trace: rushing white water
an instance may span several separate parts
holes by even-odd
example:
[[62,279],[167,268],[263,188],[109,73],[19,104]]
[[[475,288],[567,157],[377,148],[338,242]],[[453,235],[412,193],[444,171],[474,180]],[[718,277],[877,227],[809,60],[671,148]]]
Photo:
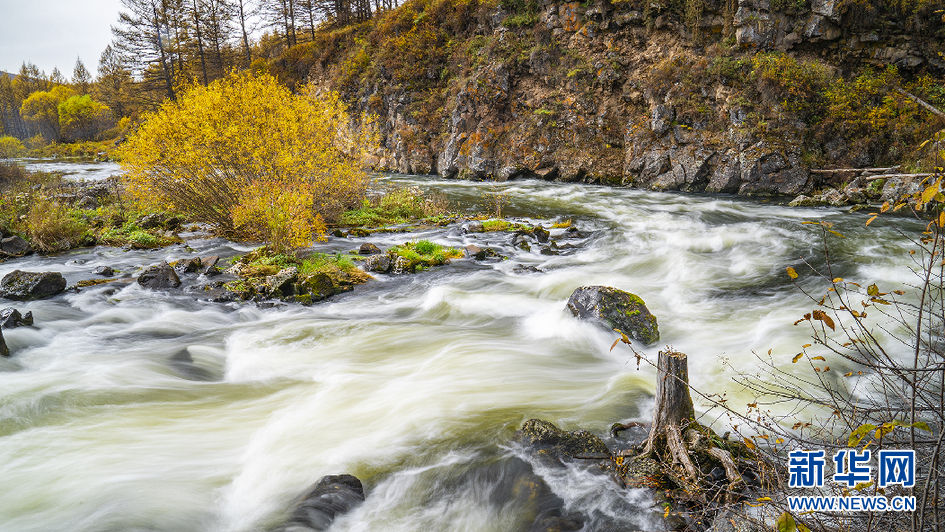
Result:
[[[36,315],[36,327],[4,331],[14,357],[0,363],[0,531],[261,530],[283,522],[295,498],[322,475],[348,472],[365,480],[367,502],[334,523],[333,530],[515,530],[527,525],[530,501],[506,495],[523,468],[543,477],[569,510],[591,516],[587,530],[659,529],[660,518],[644,491],[622,489],[577,464],[564,470],[535,463],[510,441],[524,419],[538,417],[603,435],[612,422],[646,417],[655,383],[650,369],[639,370],[624,347],[609,351],[614,335],[572,318],[563,308],[571,291],[580,285],[607,284],[639,293],[659,319],[662,341],[690,355],[691,380],[698,388],[739,398],[720,359],[724,356],[735,366],[752,364],[754,349],[789,359],[808,338],[803,328],[790,325],[811,306],[786,279],[784,268],[806,258],[818,263],[818,235],[801,221],[829,218],[848,236],[835,247],[835,274],[852,280],[904,280],[898,252],[906,247],[890,225],[864,229],[865,217],[830,209],[795,209],[730,198],[642,192],[578,185],[524,181],[505,184],[508,213],[540,221],[572,219],[589,235],[578,250],[558,257],[522,252],[509,261],[482,264],[464,260],[412,276],[378,278],[348,294],[311,307],[262,308],[201,302],[185,292],[150,292],[133,284],[95,287],[49,300],[15,305]],[[90,277],[97,266],[110,265],[128,274],[160,260],[211,254],[231,255],[249,249],[218,240],[194,240],[182,247],[139,253],[99,247],[54,257],[29,257],[0,264],[0,276],[14,269],[62,271],[71,283]],[[334,239],[318,248],[345,251],[366,240],[384,246],[422,237],[458,247],[482,238],[445,228],[409,235],[378,235],[362,239]],[[385,178],[443,191],[457,204],[468,208],[486,203],[491,184],[405,177]],[[516,273],[517,263],[538,266],[543,273]],[[492,233],[485,238],[500,242],[509,237]]]
[[113,176],[121,175],[122,171],[118,163],[109,161],[91,162],[81,159],[21,159],[17,161],[29,171],[40,172],[49,172],[60,173],[65,179],[94,181],[103,180]]

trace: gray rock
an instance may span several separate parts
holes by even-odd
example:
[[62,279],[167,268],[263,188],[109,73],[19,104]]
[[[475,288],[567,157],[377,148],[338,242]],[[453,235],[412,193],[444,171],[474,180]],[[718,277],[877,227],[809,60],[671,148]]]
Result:
[[180,287],[181,282],[177,274],[171,266],[166,262],[161,264],[149,267],[140,274],[137,280],[138,284],[145,288],[156,290],[161,290]]
[[647,345],[657,342],[659,338],[657,319],[648,310],[643,300],[634,294],[610,287],[600,286],[579,287],[574,291],[567,302],[567,307],[574,316],[595,322],[609,329],[616,329],[633,338]]
[[200,270],[202,265],[200,258],[192,258],[188,259],[183,259],[178,262],[175,266],[175,271],[179,273],[196,273]]
[[363,486],[359,479],[351,475],[343,474],[322,477],[308,493],[303,497],[296,507],[284,530],[326,530],[330,528],[332,522],[339,516],[350,511],[365,500]]
[[364,270],[377,273],[387,273],[391,270],[392,262],[390,256],[386,254],[370,255],[364,262]]
[[21,326],[32,326],[34,322],[32,312],[30,311],[25,314],[21,314],[18,310],[12,307],[8,307],[0,310],[0,328],[9,329]]
[[550,450],[553,454],[564,457],[574,458],[582,455],[599,454],[609,455],[610,451],[604,442],[595,435],[583,430],[570,432],[561,429],[550,422],[538,419],[530,419],[523,424],[520,436],[522,443],[537,450]]
[[281,270],[277,273],[266,278],[266,284],[271,295],[284,297],[294,295],[293,283],[298,279],[298,267],[290,267]]
[[4,276],[0,284],[0,296],[8,299],[24,301],[49,298],[63,292],[66,287],[66,281],[59,272],[27,272],[16,270]]
[[2,328],[0,328],[0,356],[5,357],[10,357],[10,352],[8,346],[6,345],[4,337],[2,332]]
[[217,275],[221,273],[220,269],[217,266],[220,260],[219,256],[214,255],[201,258],[200,261],[202,269],[202,273],[209,276],[213,276]]
[[372,243],[365,242],[359,247],[358,252],[361,255],[372,255],[379,254],[382,252],[379,247]]
[[411,261],[405,257],[401,256],[397,256],[393,263],[391,267],[391,273],[397,275],[404,274],[413,273],[413,269],[411,265]]
[[100,266],[93,272],[97,275],[104,277],[111,277],[115,275],[115,271],[112,267],[106,266]]
[[465,233],[477,233],[484,232],[484,227],[481,221],[470,221],[462,226],[462,231]]
[[674,108],[659,104],[654,106],[651,112],[650,128],[658,137],[668,132],[675,117],[675,112]]
[[32,248],[26,240],[16,235],[1,239],[0,242],[0,251],[4,254],[16,257],[26,255],[32,252]]

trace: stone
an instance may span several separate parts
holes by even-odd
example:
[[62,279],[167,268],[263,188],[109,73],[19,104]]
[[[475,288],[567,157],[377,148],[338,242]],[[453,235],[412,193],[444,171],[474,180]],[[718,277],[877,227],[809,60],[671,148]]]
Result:
[[220,260],[219,256],[214,255],[212,256],[203,257],[199,260],[202,268],[202,272],[204,275],[211,276],[220,275],[221,271],[217,266]]
[[283,530],[292,530],[298,527],[308,530],[325,530],[329,529],[333,521],[339,516],[350,511],[365,500],[364,490],[361,481],[356,477],[347,474],[323,476],[308,493],[300,500]]
[[156,290],[161,290],[181,287],[181,282],[177,274],[171,266],[166,262],[161,264],[149,267],[140,274],[137,280],[138,284],[145,288]]
[[21,314],[18,310],[12,307],[8,307],[0,310],[0,328],[6,329],[10,329],[22,326],[32,326],[34,322],[32,312],[30,311],[25,314]]
[[536,226],[533,230],[533,234],[537,240],[541,243],[547,243],[549,239],[550,235],[549,231],[540,226]]
[[654,106],[651,112],[650,128],[658,137],[668,132],[675,117],[675,112],[674,108],[659,104]]
[[290,267],[281,270],[277,273],[266,278],[266,283],[269,293],[275,297],[285,297],[294,295],[295,291],[293,285],[297,281],[298,275],[298,267]]
[[377,273],[387,273],[391,270],[392,262],[390,256],[386,254],[382,254],[378,255],[373,255],[368,257],[364,262],[364,270]]
[[528,446],[540,451],[547,451],[559,457],[575,458],[584,455],[610,455],[610,451],[606,444],[597,436],[586,431],[582,430],[570,432],[561,429],[551,422],[538,419],[530,419],[523,424],[520,437],[521,441]]
[[10,357],[10,352],[8,346],[7,346],[2,332],[2,328],[0,328],[0,356],[5,357]]
[[379,247],[372,243],[367,242],[360,245],[358,252],[361,255],[373,255],[382,253]]
[[191,258],[189,259],[183,259],[177,262],[174,268],[177,273],[196,273],[200,270],[202,266],[200,258]]
[[115,271],[112,267],[106,266],[101,266],[96,268],[94,272],[97,275],[104,277],[111,277],[115,275]]
[[[342,291],[342,289],[335,285],[331,277],[325,273],[316,273],[302,280],[298,285],[298,292],[307,296],[303,299],[310,301],[318,301],[329,297]],[[299,302],[306,302],[301,300]]]
[[391,267],[391,273],[397,275],[413,273],[413,266],[410,260],[405,257],[401,256],[397,256],[393,263]]
[[463,225],[462,228],[463,233],[479,233],[484,232],[484,227],[481,221],[470,221]]
[[66,287],[66,281],[59,272],[26,272],[19,270],[14,270],[0,280],[0,296],[8,299],[21,301],[43,299],[54,296],[64,291]]
[[29,243],[23,238],[14,235],[0,240],[0,252],[7,255],[18,257],[26,255],[32,252],[32,249]]
[[611,287],[599,286],[587,286],[576,289],[571,295],[567,303],[567,308],[576,317],[594,322],[611,330],[615,329],[647,345],[655,343],[659,340],[659,335],[657,319],[650,312],[641,298],[631,293]]

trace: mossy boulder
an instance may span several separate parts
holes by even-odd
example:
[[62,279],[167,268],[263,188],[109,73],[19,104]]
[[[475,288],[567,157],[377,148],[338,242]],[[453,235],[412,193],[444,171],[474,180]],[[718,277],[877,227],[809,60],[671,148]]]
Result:
[[606,445],[598,436],[583,430],[567,432],[561,429],[552,423],[544,420],[536,419],[530,419],[524,423],[521,432],[521,442],[541,452],[548,452],[559,457],[574,458],[580,456],[603,454],[609,455],[610,451]]
[[566,306],[574,316],[595,322],[606,328],[619,330],[630,337],[648,345],[660,341],[657,319],[650,312],[641,298],[634,294],[611,287],[599,286],[587,286],[576,289],[569,298]]
[[66,281],[59,272],[29,272],[14,270],[0,280],[0,296],[8,299],[22,301],[44,299],[54,296],[64,291],[66,287]]

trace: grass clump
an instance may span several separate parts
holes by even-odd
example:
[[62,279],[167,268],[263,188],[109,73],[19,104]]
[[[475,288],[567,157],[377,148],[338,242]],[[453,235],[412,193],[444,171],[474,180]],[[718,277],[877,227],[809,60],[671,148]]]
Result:
[[402,245],[392,247],[388,253],[394,257],[401,257],[408,262],[402,266],[409,271],[417,271],[429,268],[429,267],[447,264],[452,258],[459,258],[463,256],[462,252],[456,248],[448,247],[425,240],[421,240],[416,242],[409,242]]
[[366,227],[380,227],[388,225],[401,224],[425,220],[435,220],[448,214],[449,208],[448,203],[442,195],[434,194],[426,194],[417,187],[395,187],[376,198],[363,200],[361,205],[358,209],[350,210],[342,214],[339,221],[340,225]]
[[534,230],[533,226],[526,224],[499,219],[492,219],[488,220],[482,221],[483,232],[504,232],[523,231],[530,232]]

